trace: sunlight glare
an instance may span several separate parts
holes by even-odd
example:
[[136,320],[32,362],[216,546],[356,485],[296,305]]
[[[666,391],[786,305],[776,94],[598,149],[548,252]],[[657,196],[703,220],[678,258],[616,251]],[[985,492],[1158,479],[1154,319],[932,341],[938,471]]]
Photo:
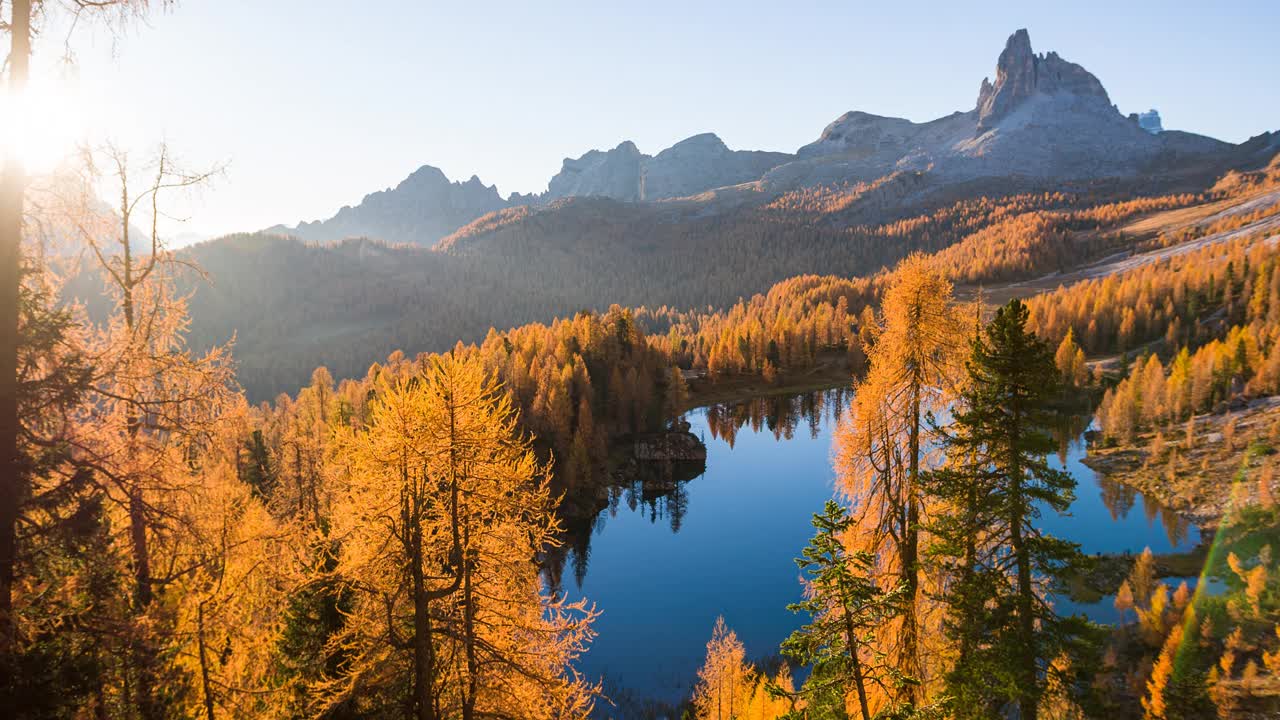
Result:
[[28,174],[39,174],[51,172],[74,153],[85,132],[85,109],[74,91],[68,87],[33,86],[16,95],[10,90],[0,95],[0,144],[3,148],[3,157],[0,162],[9,162],[12,157],[21,163]]

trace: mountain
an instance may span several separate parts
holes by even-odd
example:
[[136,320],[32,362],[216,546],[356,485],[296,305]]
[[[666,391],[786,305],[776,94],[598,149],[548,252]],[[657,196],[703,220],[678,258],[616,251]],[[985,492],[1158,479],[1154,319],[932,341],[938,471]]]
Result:
[[481,215],[507,207],[508,203],[500,196],[495,186],[485,186],[475,175],[465,182],[450,182],[441,170],[426,164],[414,172],[395,187],[369,194],[355,207],[345,206],[327,220],[300,223],[296,227],[274,226],[268,232],[291,235],[305,240],[330,241],[351,237],[373,237],[391,242],[430,244]]
[[[1261,168],[1280,151],[1280,134],[1266,133],[1237,146],[1180,131],[1149,132],[1115,107],[1099,79],[1054,53],[1034,54],[1025,30],[1012,35],[996,63],[995,76],[980,83],[974,107],[923,123],[855,111],[840,116],[794,155],[730,150],[715,134],[696,135],[649,157],[631,142],[566,160],[543,194],[502,196],[476,179],[452,183],[436,168],[423,167],[395,188],[370,195],[327,221],[208,241],[187,251],[211,275],[211,286],[192,287],[192,345],[202,348],[235,336],[241,378],[255,399],[296,388],[319,361],[341,376],[356,375],[395,347],[410,352],[445,349],[458,340],[479,340],[491,326],[502,328],[612,305],[682,308],[724,306],[789,277],[810,273],[870,276],[913,251],[937,252],[966,243],[990,225],[995,236],[1038,228],[1034,214],[1163,195],[1203,192],[1227,171]],[[1053,268],[1090,256],[1099,246],[1066,244],[1055,248]]]
[[943,179],[955,182],[984,177],[1021,176],[1052,179],[1083,179],[1133,176],[1170,162],[1230,153],[1232,145],[1206,137],[1182,132],[1151,134],[1140,125],[1138,116],[1126,117],[1113,105],[1101,81],[1081,66],[1063,59],[1056,53],[1034,54],[1026,29],[1011,34],[997,61],[995,81],[983,78],[974,108],[923,123],[853,111],[827,126],[818,140],[798,150],[798,162],[782,166],[764,177],[773,187],[794,187],[873,178],[900,169],[928,170]]
[[642,163],[642,200],[656,200],[690,196],[716,188],[750,182],[758,179],[766,172],[794,158],[790,154],[764,151],[731,151],[715,134],[705,133],[685,139]]
[[632,141],[625,141],[609,151],[592,150],[577,158],[565,158],[560,171],[550,179],[546,193],[530,195],[513,194],[504,200],[494,186],[486,186],[475,176],[466,182],[450,182],[441,170],[426,164],[395,187],[367,195],[358,205],[342,207],[332,218],[290,226],[276,225],[265,231],[311,241],[334,241],[352,237],[367,237],[393,242],[431,246],[445,236],[488,213],[518,206],[540,207],[568,197],[604,197],[627,201],[658,200],[697,194],[710,189],[752,181],[793,157],[785,153],[730,150],[715,134],[707,133],[687,138],[651,157],[641,152]]
[[[858,111],[848,112],[827,126],[818,138],[794,153],[731,150],[712,132],[692,136],[650,157],[628,140],[609,150],[591,150],[577,158],[566,158],[543,194],[502,196],[473,177],[465,183],[450,183],[438,169],[425,165],[395,188],[369,195],[356,207],[345,207],[328,220],[270,229],[309,240],[328,241],[357,236],[429,246],[490,212],[524,205],[535,211],[553,208],[556,200],[580,197],[602,197],[634,203],[694,197],[709,214],[735,209],[742,200],[763,201],[776,194],[801,188],[873,181],[896,171],[927,171],[936,183],[968,183],[985,178],[1025,177],[1044,182],[1135,176],[1205,161],[1221,166],[1234,145],[1186,132],[1148,132],[1139,114],[1123,115],[1112,102],[1102,82],[1083,67],[1052,52],[1035,54],[1027,30],[1013,32],[997,60],[994,79],[982,79],[974,108],[922,123]],[[753,183],[748,196],[729,189]]]
[[547,192],[533,201],[585,196],[600,196],[629,201],[643,200],[641,164],[649,157],[640,152],[632,141],[624,141],[612,150],[602,152],[594,149],[575,159],[565,158],[560,171],[550,179]]

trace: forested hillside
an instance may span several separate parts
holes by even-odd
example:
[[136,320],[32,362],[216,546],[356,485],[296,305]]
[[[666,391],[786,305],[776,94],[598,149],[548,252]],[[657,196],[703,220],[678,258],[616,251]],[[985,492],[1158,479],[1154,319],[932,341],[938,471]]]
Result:
[[[355,172],[346,158],[377,154],[392,112],[417,136],[443,136],[405,86],[462,121],[541,143],[542,125],[510,122],[506,107],[546,109],[548,78],[574,90],[555,53],[519,53],[529,35],[547,35],[576,65],[599,62],[600,78],[622,77],[591,44],[620,37],[549,5],[505,36],[487,31],[515,13],[479,12],[483,38],[464,35],[466,12],[433,13],[428,37],[407,6],[309,18],[295,45],[299,18],[261,2],[235,44],[195,46],[246,26],[232,3],[200,18],[162,60],[178,72],[248,66],[262,77],[175,85],[143,62],[114,84],[86,71],[87,95],[164,98],[128,117],[39,106],[51,68],[79,81],[75,28],[94,23],[116,43],[167,2],[139,0],[0,1],[5,132],[0,137],[0,493],[0,720],[606,720],[1260,720],[1280,715],[1280,133],[1236,144],[1161,127],[1157,112],[1123,114],[1096,76],[1054,52],[1034,54],[1027,30],[1013,32],[973,106],[923,123],[851,110],[794,153],[735,150],[704,132],[649,157],[632,142],[566,159],[543,193],[502,195],[476,178],[455,184],[431,165],[323,221],[171,248],[165,228],[221,168],[187,168],[171,148],[61,142],[53,127],[79,113],[98,124],[176,122],[197,107],[256,107],[251,130],[278,145],[301,126],[283,108],[285,63],[325,82],[324,105],[299,105],[313,124],[358,108],[362,137],[306,146],[334,172]],[[396,63],[425,47],[463,48],[467,63],[400,75],[360,60],[385,48]],[[618,54],[653,68],[692,68],[669,24],[658,23],[669,67],[625,44]],[[313,65],[329,31],[345,41],[332,72]],[[39,173],[25,167],[45,139],[63,156]],[[683,103],[689,86],[669,71],[658,78]],[[505,112],[480,114],[475,91],[492,94]],[[369,30],[394,21],[413,44]],[[616,23],[641,40],[638,12]],[[621,98],[596,83],[591,102]],[[705,51],[717,38],[687,33]]]
[[[816,273],[868,278],[912,252],[950,249],[945,262],[956,267],[956,281],[974,284],[1023,279],[1061,270],[1124,247],[1112,232],[1141,214],[1203,202],[1227,191],[1211,187],[1218,176],[1172,177],[1160,182],[1105,181],[1046,191],[1021,191],[1014,185],[935,186],[928,176],[908,172],[874,183],[794,191],[732,213],[705,218],[675,202],[658,213],[653,207],[594,197],[565,200],[546,211],[482,219],[432,250],[357,239],[321,246],[274,235],[239,235],[205,243],[183,252],[205,271],[208,281],[191,275],[180,281],[192,294],[191,343],[200,349],[235,338],[240,380],[255,401],[303,385],[315,363],[328,366],[337,377],[361,377],[371,362],[399,349],[409,353],[443,350],[458,341],[478,342],[489,327],[504,328],[569,316],[583,309],[603,310],[612,305],[654,309],[645,314],[727,307],[792,276]],[[95,299],[99,282],[86,276],[72,285],[72,294]]]

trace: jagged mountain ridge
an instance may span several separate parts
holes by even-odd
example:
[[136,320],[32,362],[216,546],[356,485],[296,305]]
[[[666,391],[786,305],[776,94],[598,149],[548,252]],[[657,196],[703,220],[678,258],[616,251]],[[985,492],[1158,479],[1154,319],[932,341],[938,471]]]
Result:
[[[1131,177],[1154,168],[1165,170],[1188,161],[1232,153],[1236,146],[1189,132],[1149,133],[1115,107],[1101,81],[1080,65],[1063,59],[1055,52],[1035,55],[1026,29],[1012,33],[998,59],[994,79],[983,78],[974,108],[922,123],[858,111],[846,113],[825,128],[818,139],[793,154],[729,149],[714,133],[694,135],[650,157],[628,140],[609,150],[592,150],[576,158],[566,158],[542,194],[502,196],[475,177],[464,183],[450,183],[438,169],[425,165],[397,187],[369,195],[356,207],[345,207],[328,220],[270,229],[310,240],[336,240],[357,235],[430,246],[488,213],[525,205],[534,212],[557,211],[556,199],[598,197],[640,203],[698,196],[708,214],[734,210],[743,200],[758,201],[798,188],[871,181],[897,171],[929,172],[938,183],[967,183],[977,179],[1015,176],[1045,180],[1084,180],[1109,177]],[[753,193],[746,195],[722,189],[749,184]]]
[[494,186],[485,186],[474,174],[467,182],[452,182],[437,168],[427,165],[418,169],[395,187],[369,194],[356,206],[344,206],[330,219],[312,222],[302,222],[292,228],[280,225],[269,228],[268,232],[292,235],[304,240],[326,241],[352,237],[374,237],[393,242],[417,243],[432,242],[480,216],[509,206]]
[[943,180],[964,181],[985,177],[1017,176],[1070,180],[1133,176],[1156,165],[1167,165],[1170,158],[1229,153],[1235,146],[1208,137],[1182,132],[1149,133],[1113,105],[1101,81],[1080,65],[1064,60],[1056,52],[1035,55],[1025,28],[1011,35],[997,62],[995,81],[983,78],[974,108],[922,123],[856,111],[845,114],[827,127],[817,141],[798,149],[798,161],[772,170],[763,180],[772,187],[787,188],[875,178],[896,170],[928,170]]
[[604,197],[628,201],[660,200],[697,194],[714,188],[754,181],[767,171],[794,157],[785,153],[731,150],[714,134],[706,133],[690,137],[652,156],[644,154],[629,140],[608,151],[591,150],[578,158],[566,158],[544,193],[529,195],[514,194],[504,200],[494,186],[487,186],[474,175],[467,182],[450,182],[441,170],[429,165],[421,167],[395,187],[367,195],[359,205],[342,207],[331,219],[268,228],[267,232],[291,235],[310,241],[332,241],[355,236],[429,246],[485,214],[518,206],[544,207],[558,199],[573,197]]

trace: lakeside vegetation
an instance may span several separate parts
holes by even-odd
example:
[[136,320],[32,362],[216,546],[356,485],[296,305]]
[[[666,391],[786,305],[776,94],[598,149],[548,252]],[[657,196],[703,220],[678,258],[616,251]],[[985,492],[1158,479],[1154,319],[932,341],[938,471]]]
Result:
[[[1036,464],[1055,444],[1046,441],[1050,417],[1065,411],[1060,388],[1108,388],[1100,412],[1104,436],[1127,443],[1117,412],[1134,419],[1130,427],[1182,416],[1167,403],[1119,410],[1166,369],[1155,355],[1128,361],[1131,374],[1112,382],[1085,355],[1122,351],[1129,343],[1183,343],[1200,411],[1240,395],[1265,395],[1275,293],[1271,245],[1252,235],[987,311],[952,299],[953,262],[919,254],[871,279],[801,276],[719,313],[613,309],[489,334],[482,342],[412,359],[396,352],[358,378],[336,381],[324,368],[296,395],[251,408],[234,385],[228,348],[199,356],[184,349],[187,307],[172,290],[178,259],[158,244],[148,256],[102,253],[106,268],[141,262],[149,270],[133,285],[116,285],[117,303],[104,325],[58,308],[52,267],[32,265],[25,297],[24,365],[35,373],[25,421],[33,458],[22,522],[45,530],[19,535],[22,584],[14,587],[24,684],[8,691],[45,699],[39,714],[70,713],[74,707],[100,707],[109,716],[501,714],[502,708],[548,707],[548,717],[585,716],[604,707],[600,685],[578,674],[573,660],[588,648],[595,609],[551,596],[567,556],[584,557],[581,517],[590,517],[612,480],[610,454],[620,439],[661,429],[690,406],[862,377],[837,442],[841,510],[829,512],[849,559],[817,573],[861,616],[841,642],[798,640],[789,646],[808,679],[794,684],[785,668],[754,674],[724,628],[695,704],[700,717],[981,716],[1019,706],[1023,715],[1106,712],[1179,718],[1171,708],[1199,713],[1213,697],[1252,708],[1270,685],[1272,642],[1250,629],[1274,617],[1256,575],[1231,587],[1229,580],[1271,561],[1237,553],[1239,572],[1227,566],[1229,593],[1254,604],[1233,620],[1228,601],[1163,587],[1140,558],[1120,585],[1121,603],[1147,619],[1138,639],[1054,614],[1042,591],[1054,583],[1068,583],[1083,561],[1068,546],[1037,535],[1029,523],[1031,498],[1051,509],[1069,502],[1072,482]],[[1168,668],[1174,630],[1196,613],[1219,607],[1227,614],[1204,628],[1193,664]],[[1010,383],[1039,392],[1025,412],[1027,436],[1001,437],[1012,426],[991,420],[1027,399],[996,390]],[[1170,328],[1161,334],[1126,321],[1133,306],[1165,307]],[[804,610],[821,626],[842,616],[819,603]],[[386,504],[387,537],[367,536],[381,521],[367,514]],[[727,686],[737,700],[713,713],[707,703]],[[746,418],[719,418],[711,426],[730,437]],[[525,512],[509,515],[507,498],[518,489]],[[1208,672],[1230,652],[1232,669]],[[1221,531],[1246,534],[1229,518]],[[929,417],[955,414],[940,428]]]
[[[620,495],[618,475],[642,438],[693,438],[678,418],[705,404],[709,431],[728,442],[748,423],[788,437],[823,408],[784,413],[769,405],[798,390],[844,384],[833,449],[836,495],[814,512],[812,541],[798,548],[794,611],[804,624],[778,647],[779,663],[752,663],[734,629],[717,620],[686,708],[698,720],[858,720],[1268,717],[1280,713],[1280,512],[1275,500],[1280,424],[1280,253],[1270,224],[1280,204],[1155,231],[1132,229],[1163,214],[1252,197],[1280,185],[1280,160],[1186,194],[1115,182],[1071,192],[1009,192],[942,202],[888,220],[877,212],[920,188],[921,177],[902,172],[876,182],[785,193],[726,224],[693,218],[655,229],[654,253],[614,243],[635,207],[588,199],[572,211],[600,216],[589,238],[549,222],[531,235],[507,223],[520,213],[484,217],[432,255],[355,241],[344,248],[376,253],[401,282],[376,296],[343,258],[292,241],[249,237],[181,254],[130,223],[135,206],[161,211],[173,190],[198,186],[209,174],[179,169],[164,146],[142,164],[111,147],[85,150],[84,187],[110,182],[120,205],[104,218],[84,196],[64,207],[85,272],[48,253],[24,226],[25,187],[6,174],[0,232],[13,236],[14,339],[0,500],[0,708],[18,718],[358,718],[587,720],[614,712],[602,680],[580,670],[603,609],[559,592],[571,552],[580,582],[595,517]],[[1095,459],[1117,478],[1212,523],[1212,540],[1191,553],[1091,559],[1035,522],[1071,506],[1076,480],[1051,465],[1057,426],[1097,396]],[[1145,253],[1185,247],[994,308],[959,300],[955,285],[1009,284],[1078,269],[1120,251]],[[664,461],[661,476],[627,475],[642,503],[668,502],[673,530],[681,523],[679,485],[697,471]],[[1054,592],[1079,586],[1112,600],[1123,621],[1112,628],[1060,611]],[[312,333],[276,354],[260,349],[246,365],[223,331],[245,321],[244,340]],[[190,295],[201,258],[214,258],[224,295],[210,305]],[[307,291],[260,278],[301,257]],[[335,305],[356,307],[354,326],[325,326]],[[430,281],[394,265],[411,255],[431,268]],[[104,291],[88,306],[67,301],[88,283]],[[592,281],[565,293],[567,267]],[[475,252],[480,245],[510,262],[496,267]],[[333,343],[331,370],[311,350]],[[407,356],[393,342],[441,349]],[[849,276],[793,273],[816,264]],[[434,302],[439,319],[404,311]],[[1171,587],[1162,576],[1204,580]]]

